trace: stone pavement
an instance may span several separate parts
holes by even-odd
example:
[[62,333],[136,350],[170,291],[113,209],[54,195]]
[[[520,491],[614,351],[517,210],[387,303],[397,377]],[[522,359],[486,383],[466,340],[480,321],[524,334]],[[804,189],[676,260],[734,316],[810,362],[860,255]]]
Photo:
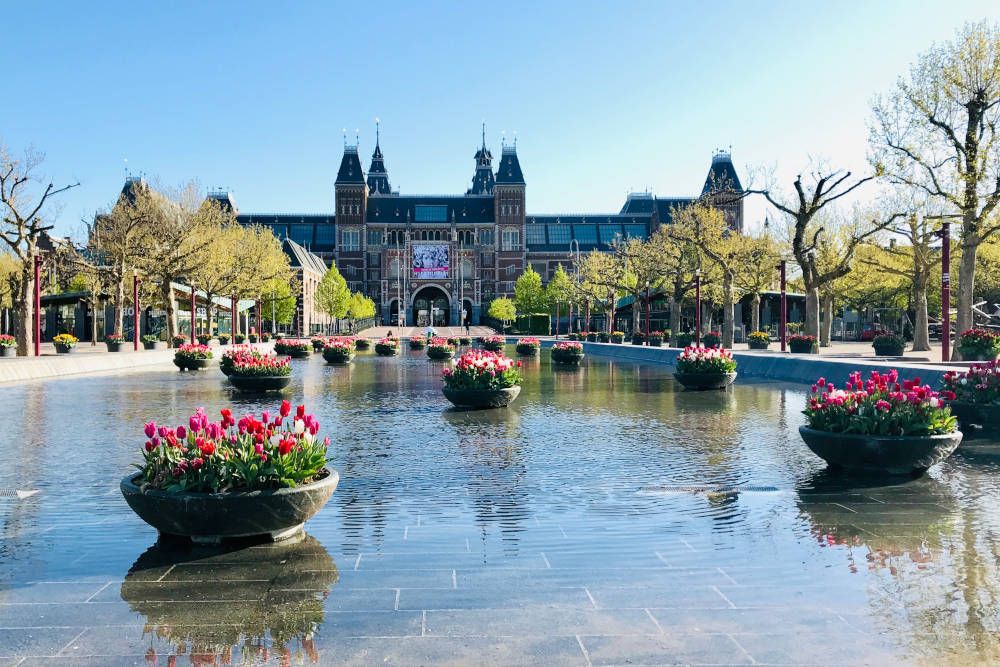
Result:
[[[426,327],[392,327],[383,326],[368,328],[355,334],[361,337],[372,338],[382,338],[391,330],[394,337],[406,338],[426,336]],[[466,335],[464,327],[435,327],[436,334],[443,337],[457,337]],[[470,336],[475,337],[489,335],[496,332],[492,328],[483,326],[472,326]]]

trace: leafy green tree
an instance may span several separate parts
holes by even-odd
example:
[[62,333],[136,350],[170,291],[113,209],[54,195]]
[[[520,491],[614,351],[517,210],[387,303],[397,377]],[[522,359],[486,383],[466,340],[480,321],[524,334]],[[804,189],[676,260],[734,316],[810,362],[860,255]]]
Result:
[[545,292],[542,283],[541,277],[532,267],[528,266],[515,283],[514,289],[515,297],[514,301],[517,312],[523,314],[546,312],[548,305]]
[[272,320],[272,326],[276,324],[286,325],[291,324],[296,311],[297,301],[291,285],[287,281],[273,280],[263,285],[262,294],[260,301],[263,319]]
[[517,311],[514,302],[507,297],[497,297],[490,304],[487,313],[489,317],[502,322],[505,329],[509,323],[516,319]]
[[[567,310],[567,304],[573,293],[573,285],[569,276],[563,268],[562,264],[559,264],[552,278],[545,287],[545,299],[549,306],[550,310],[555,310],[557,316],[560,306],[565,314]],[[554,326],[558,327],[558,320],[554,320]]]
[[358,321],[374,317],[376,312],[376,309],[374,301],[360,292],[350,293],[348,308],[346,316],[351,321],[353,329]]
[[350,308],[352,295],[345,280],[334,264],[327,270],[317,288],[315,296],[319,310],[336,320],[345,318]]

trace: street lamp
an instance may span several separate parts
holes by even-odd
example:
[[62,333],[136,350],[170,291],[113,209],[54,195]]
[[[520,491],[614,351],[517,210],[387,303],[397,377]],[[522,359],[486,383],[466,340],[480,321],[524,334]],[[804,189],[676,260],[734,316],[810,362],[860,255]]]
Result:
[[696,321],[695,338],[695,347],[700,347],[701,331],[701,270],[696,268],[695,275],[695,287],[696,293],[695,316]]
[[41,332],[41,292],[40,281],[41,255],[37,253],[33,257],[34,271],[34,356],[41,356],[40,344]]
[[645,339],[648,345],[648,341],[650,332],[650,304],[649,299],[650,281],[647,280],[645,283],[645,298],[646,316]]
[[138,288],[139,282],[138,275],[138,271],[134,269],[133,272],[133,343],[134,351],[138,351],[139,347],[139,309]]
[[[574,290],[579,289],[580,282],[579,278],[580,264],[580,253],[578,240],[574,238],[570,243],[570,249],[569,254],[572,259],[575,253],[574,266]],[[573,328],[572,308],[573,304],[570,300],[569,307],[569,332],[572,333]],[[589,329],[589,321],[587,326]]]
[[778,265],[780,280],[780,310],[779,329],[778,333],[780,342],[780,348],[781,352],[786,352],[787,342],[787,274],[786,270],[787,266],[787,261],[783,258]]
[[196,344],[196,295],[194,283],[191,280],[190,289],[190,297],[191,319],[191,344]]
[[942,284],[941,288],[942,314],[942,331],[941,335],[942,345],[942,361],[947,363],[950,359],[951,318],[950,307],[950,227],[949,218],[963,218],[957,214],[935,215],[925,216],[926,219],[939,219],[943,222],[940,234],[942,241]]

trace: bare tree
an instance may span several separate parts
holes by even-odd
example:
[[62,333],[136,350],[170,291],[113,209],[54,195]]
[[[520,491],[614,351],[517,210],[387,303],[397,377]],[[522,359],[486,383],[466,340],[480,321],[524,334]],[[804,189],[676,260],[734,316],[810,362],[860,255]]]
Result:
[[[917,189],[956,213],[961,220],[960,240],[961,248],[958,281],[957,327],[959,331],[972,327],[977,252],[981,242],[1000,230],[1000,221],[992,216],[1000,200],[1000,143],[996,132],[1000,117],[1000,26],[983,21],[965,25],[951,42],[935,46],[920,56],[906,77],[900,78],[892,94],[877,99],[873,105],[874,121],[871,130],[872,160],[887,172],[893,182]],[[955,358],[960,358],[956,339]]]
[[16,283],[17,290],[13,297],[18,345],[18,354],[27,355],[34,342],[33,319],[34,259],[38,251],[38,242],[41,235],[53,227],[47,216],[47,206],[52,198],[78,185],[78,183],[56,188],[50,181],[39,193],[36,187],[42,183],[35,173],[45,156],[28,148],[21,159],[13,157],[4,146],[0,144],[0,207],[1,219],[0,236],[10,249],[20,265],[20,276]]

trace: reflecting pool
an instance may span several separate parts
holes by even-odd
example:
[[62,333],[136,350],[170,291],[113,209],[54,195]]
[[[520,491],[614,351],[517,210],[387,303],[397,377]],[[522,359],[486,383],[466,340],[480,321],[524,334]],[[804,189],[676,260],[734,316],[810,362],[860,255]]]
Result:
[[[726,392],[682,393],[664,367],[587,358],[580,369],[552,368],[546,360],[528,360],[522,396],[508,410],[457,411],[440,395],[440,368],[421,352],[405,352],[396,359],[361,352],[351,366],[326,366],[319,355],[294,363],[295,382],[285,397],[308,405],[332,439],[332,465],[342,475],[339,489],[299,542],[211,549],[157,543],[156,532],[130,513],[117,484],[138,460],[146,420],[181,423],[195,407],[255,411],[276,406],[279,399],[235,396],[217,370],[180,374],[172,367],[125,374],[47,381],[0,388],[0,489],[38,489],[28,498],[0,496],[0,665],[427,664],[974,664],[1000,661],[1000,444],[975,439],[922,479],[887,485],[830,476],[797,437],[807,386],[740,381]],[[752,492],[712,493],[724,487],[756,487]]]

